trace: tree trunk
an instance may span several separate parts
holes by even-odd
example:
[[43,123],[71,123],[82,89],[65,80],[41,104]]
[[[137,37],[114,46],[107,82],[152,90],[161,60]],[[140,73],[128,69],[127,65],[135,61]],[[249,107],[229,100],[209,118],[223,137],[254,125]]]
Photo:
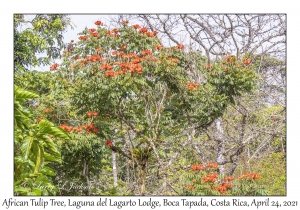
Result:
[[117,166],[116,161],[116,152],[112,151],[112,160],[113,174],[114,183],[114,187],[117,187],[118,186],[117,179],[117,171],[116,164]]
[[163,188],[162,194],[164,197],[167,193],[167,175],[166,172],[163,176],[163,183],[162,190]]
[[225,165],[223,163],[225,159],[224,154],[225,150],[224,135],[222,118],[220,116],[216,121],[216,127],[215,140],[217,141],[218,145],[216,161],[218,164],[221,163],[223,164],[221,165],[219,165],[220,175],[224,175],[225,173]]
[[139,169],[139,185],[140,195],[144,196],[146,192],[146,167],[144,165],[140,165],[138,171]]

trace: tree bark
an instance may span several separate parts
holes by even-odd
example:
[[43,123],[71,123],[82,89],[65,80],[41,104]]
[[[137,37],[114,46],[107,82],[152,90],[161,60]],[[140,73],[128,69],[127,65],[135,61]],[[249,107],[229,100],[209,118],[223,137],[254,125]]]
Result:
[[224,137],[223,122],[221,117],[219,117],[216,121],[216,127],[215,140],[216,140],[218,144],[217,153],[216,161],[219,165],[220,176],[225,174],[225,166],[224,164],[220,165],[219,163],[223,163],[225,159],[224,153],[225,151],[225,146]]
[[116,164],[117,166],[116,161],[116,152],[112,151],[112,160],[113,174],[114,183],[114,187],[117,187],[118,186],[117,179],[117,171]]
[[145,195],[146,191],[146,167],[144,165],[140,165],[139,168],[139,185],[140,195],[143,196]]

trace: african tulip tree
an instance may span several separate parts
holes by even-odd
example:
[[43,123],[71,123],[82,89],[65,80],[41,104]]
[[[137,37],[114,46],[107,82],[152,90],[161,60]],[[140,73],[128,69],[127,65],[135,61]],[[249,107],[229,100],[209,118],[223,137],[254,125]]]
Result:
[[[223,114],[228,104],[233,102],[233,96],[252,90],[257,75],[246,65],[232,57],[226,62],[210,66],[200,62],[193,66],[193,71],[201,71],[203,78],[195,78],[189,69],[189,65],[192,52],[185,52],[183,44],[168,48],[164,48],[156,37],[157,32],[135,25],[129,25],[128,21],[123,21],[123,27],[107,30],[101,21],[96,21],[97,28],[86,29],[79,35],[79,41],[75,43],[72,52],[65,51],[63,64],[52,66],[51,71],[58,71],[65,80],[70,88],[74,104],[84,113],[97,112],[97,116],[93,117],[93,121],[101,133],[109,148],[127,158],[136,166],[139,178],[139,194],[143,196],[146,192],[146,175],[149,171],[149,162],[154,162],[158,169],[165,171],[170,166],[163,161],[162,150],[171,149],[162,146],[165,141],[172,139],[179,145],[183,144],[182,137],[190,140],[192,129],[205,127]],[[177,141],[176,136],[181,136]]]

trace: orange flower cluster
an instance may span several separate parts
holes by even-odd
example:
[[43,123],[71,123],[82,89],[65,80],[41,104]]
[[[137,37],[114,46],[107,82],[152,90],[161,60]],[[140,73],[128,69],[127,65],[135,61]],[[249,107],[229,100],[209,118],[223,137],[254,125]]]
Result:
[[96,32],[96,29],[95,28],[90,28],[92,29],[88,29],[89,34],[90,33],[92,33]]
[[98,56],[91,55],[93,56],[87,56],[86,59],[82,60],[80,63],[81,66],[84,66],[86,63],[91,62],[102,61],[102,60],[101,56],[97,55]]
[[81,132],[84,127],[82,126],[77,126],[79,127],[73,126],[68,126],[68,125],[64,123],[65,124],[61,124],[58,126],[67,132],[72,132],[70,131],[77,132]]
[[243,62],[247,65],[250,65],[251,61],[250,60],[246,60]]
[[128,58],[138,58],[138,56],[134,53],[125,54],[125,53],[117,51],[113,51],[112,54],[113,55],[117,55],[122,57],[123,59]]
[[130,22],[127,20],[123,20],[122,23],[124,25],[128,24]]
[[80,132],[84,129],[85,129],[87,133],[96,133],[100,130],[99,129],[94,127],[94,124],[88,124],[81,126],[68,126],[68,125],[64,123],[65,124],[60,124],[59,127],[63,129],[67,132]]
[[192,172],[193,171],[199,170],[199,171],[204,169],[204,167],[200,164],[195,164],[191,165]]
[[44,118],[36,118],[37,122],[39,122]]
[[137,64],[143,61],[145,59],[138,58],[136,58],[133,60],[132,61],[133,64]]
[[141,33],[147,36],[152,37],[156,36],[158,33],[157,31],[149,32],[147,28],[143,27],[144,28],[140,28],[139,33]]
[[179,59],[178,58],[174,58],[171,57],[167,59],[171,61],[173,62],[176,63],[180,62],[179,61]]
[[221,185],[214,187],[214,190],[218,191],[223,194],[226,194],[227,190],[227,189],[231,189],[232,187],[232,183],[229,182],[234,180],[234,176],[228,176],[224,178]]
[[251,180],[260,178],[260,175],[256,173],[248,174],[249,173],[245,173],[243,174],[237,178],[240,179],[245,179],[243,178]]
[[136,24],[132,26],[134,27],[132,28],[137,29],[141,28],[140,25]]
[[213,168],[217,169],[218,168],[218,164],[214,162],[208,162],[210,163],[206,163],[206,168]]
[[106,140],[106,144],[110,147],[114,146],[113,145],[111,141],[110,140]]
[[143,67],[139,64],[135,64],[134,62],[130,63],[131,62],[123,62],[125,63],[121,63],[120,66],[121,70],[120,71],[112,72],[114,71],[105,72],[104,75],[106,77],[113,77],[127,73],[127,71],[130,71],[132,73],[137,72],[138,74],[142,74],[143,70],[142,72]]
[[223,182],[232,181],[235,179],[234,176],[228,176],[224,178],[223,181]]
[[114,77],[115,76],[115,72],[105,72],[104,75],[106,77]]
[[211,66],[210,64],[206,64],[206,68],[208,69],[212,67]]
[[154,47],[155,50],[159,50],[163,49],[163,46],[159,45]]
[[231,189],[232,188],[232,184],[229,182],[223,182],[221,185],[214,187],[214,190],[218,191],[223,194],[226,194],[227,190],[227,189]]
[[214,173],[212,173],[208,175],[203,178],[202,181],[204,183],[209,182],[214,183],[215,182],[217,177],[218,177],[218,175]]
[[93,123],[89,124],[87,124],[86,123],[85,128],[88,134],[91,133],[96,133],[100,130],[97,128],[96,129]]
[[143,33],[149,37],[153,37],[157,35],[159,33],[155,31],[151,32]]
[[96,30],[95,28],[90,28],[92,29],[88,29],[88,31],[90,34],[90,36],[100,38],[100,36]]
[[190,83],[186,83],[188,84],[186,85],[188,90],[195,91],[198,89],[199,83],[195,82],[188,82]]
[[103,22],[102,22],[98,20],[99,21],[94,22],[95,25],[99,26],[103,26],[104,25]]
[[111,31],[108,30],[106,33],[108,35],[115,36],[113,37],[117,37],[121,34],[118,34],[118,29],[114,28],[116,29],[114,29]]
[[109,71],[113,69],[113,67],[109,64],[103,64],[100,66],[100,70],[109,70]]
[[55,63],[54,64],[50,66],[50,70],[52,71],[57,70],[57,67],[59,67],[59,64]]
[[89,34],[93,37],[100,38],[100,36],[97,32],[95,33],[94,33]]
[[91,117],[94,116],[98,116],[98,112],[89,111],[87,114],[87,116]]
[[178,49],[181,50],[179,49],[184,50],[185,46],[184,48],[184,45],[178,44],[176,47],[176,49]]
[[185,187],[186,189],[195,190],[195,187],[192,185],[186,185]]
[[89,37],[85,35],[83,36],[79,36],[79,40],[87,40],[88,38]]
[[148,31],[148,29],[144,27],[140,29],[139,32],[142,33],[147,33]]
[[85,60],[86,62],[91,61],[91,62],[102,61],[102,59],[99,55],[97,56],[87,56]]
[[143,56],[150,55],[152,54],[152,51],[148,49],[147,49],[141,52],[142,57]]

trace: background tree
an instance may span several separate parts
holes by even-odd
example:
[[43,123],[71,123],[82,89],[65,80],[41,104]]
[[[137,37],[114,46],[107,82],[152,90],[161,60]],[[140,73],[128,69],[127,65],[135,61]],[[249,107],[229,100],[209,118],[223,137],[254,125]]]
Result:
[[[286,38],[286,16],[282,14],[266,15],[262,14],[258,15],[190,15],[186,14],[176,15],[153,15],[143,14],[141,15],[119,15],[118,17],[112,16],[110,20],[116,25],[120,24],[120,19],[124,19],[133,20],[141,24],[159,32],[158,37],[162,38],[161,44],[168,46],[175,44],[185,44],[187,51],[196,51],[201,54],[205,54],[209,63],[217,62],[219,59],[229,55],[235,55],[239,58],[245,58],[255,65],[255,71],[260,74],[259,91],[255,94],[249,95],[245,98],[241,97],[235,97],[236,103],[231,110],[235,110],[235,114],[230,111],[226,114],[226,118],[218,118],[214,124],[206,128],[212,132],[208,133],[205,128],[201,134],[203,139],[211,139],[214,149],[209,155],[204,142],[198,142],[192,146],[201,158],[206,157],[206,159],[216,160],[220,166],[220,170],[224,173],[232,174],[240,163],[244,170],[251,168],[250,162],[242,165],[240,157],[248,153],[245,158],[252,161],[279,151],[274,149],[262,150],[268,145],[273,144],[274,136],[280,136],[281,153],[285,154],[285,131],[286,123],[285,114],[286,72],[285,68]],[[254,123],[251,116],[256,115],[255,112],[259,113],[271,106],[277,107],[278,112],[273,112],[273,119],[279,118],[279,127],[274,127],[272,123],[268,124],[262,131],[261,121]],[[256,142],[259,135],[263,138],[262,144]],[[250,148],[255,149],[255,158],[251,155]],[[238,120],[231,121],[231,117],[235,118],[239,115]],[[270,116],[265,116],[264,121],[268,121]],[[285,188],[284,181],[281,186]],[[250,127],[249,133],[247,132]]]

